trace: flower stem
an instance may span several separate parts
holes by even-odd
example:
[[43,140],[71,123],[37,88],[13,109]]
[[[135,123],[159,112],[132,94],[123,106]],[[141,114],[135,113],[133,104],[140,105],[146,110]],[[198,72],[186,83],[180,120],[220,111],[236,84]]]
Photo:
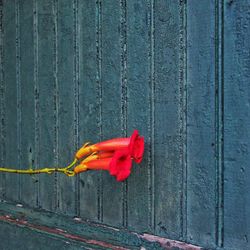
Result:
[[33,169],[18,169],[4,168],[0,168],[0,172],[14,173],[23,174],[40,174],[42,173],[51,174],[54,172],[59,172],[63,173],[68,176],[73,176],[75,175],[74,171],[70,170],[70,168],[71,168],[77,163],[77,159],[73,159],[75,160],[67,166],[63,168],[51,168]]

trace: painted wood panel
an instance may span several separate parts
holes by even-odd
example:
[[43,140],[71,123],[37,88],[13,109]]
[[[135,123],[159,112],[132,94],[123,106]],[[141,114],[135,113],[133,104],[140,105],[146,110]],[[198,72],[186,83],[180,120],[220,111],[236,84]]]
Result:
[[[55,73],[55,64],[56,60],[55,45],[55,6],[52,0],[41,1],[37,1],[37,9],[38,17],[37,15],[38,37],[38,64],[37,68],[38,72],[37,74],[39,102],[38,110],[39,142],[39,160],[38,167],[54,166],[56,163],[55,159],[56,159],[58,153],[56,148],[57,142],[55,124],[57,117],[56,118],[57,107],[55,103],[56,93],[56,86],[57,76]],[[51,210],[55,209],[56,203],[56,196],[57,188],[55,180],[56,176],[53,174],[48,176],[44,175],[39,175],[39,206],[45,209]]]
[[249,239],[250,235],[250,221],[249,216],[250,194],[249,192],[250,184],[249,180],[250,176],[249,162],[250,158],[250,132],[249,128],[250,122],[250,63],[250,46],[249,42],[250,34],[250,1],[244,1],[238,2],[236,1],[232,3],[228,2],[224,4],[224,43],[222,54],[224,61],[223,70],[224,92],[224,108],[223,106],[224,116],[224,246],[229,249],[235,246],[239,249],[250,249]]
[[180,91],[181,87],[179,80],[179,41],[180,37],[179,30],[180,21],[179,16],[180,6],[178,1],[165,1],[157,0],[155,3],[155,15],[154,20],[155,34],[154,32],[155,41],[154,46],[155,50],[154,57],[154,73],[155,81],[154,106],[155,110],[154,127],[155,132],[153,144],[154,144],[154,153],[155,213],[155,233],[161,235],[167,235],[172,238],[177,238],[181,237],[181,219],[182,209],[181,205],[182,189],[182,167],[181,148],[182,138],[180,134],[181,125],[180,114],[180,101],[181,95]]
[[[57,112],[58,110],[57,117],[58,121],[57,125],[58,151],[58,155],[57,164],[60,166],[66,166],[73,157],[76,143],[75,128],[75,86],[76,78],[74,78],[75,74],[75,48],[74,44],[75,36],[74,31],[75,23],[74,14],[75,16],[74,7],[74,2],[73,1],[58,1],[56,6],[57,32],[56,46],[57,50],[57,65],[56,72],[58,77],[57,84]],[[76,178],[68,178],[64,175],[58,175],[58,202],[57,206],[61,212],[72,215],[76,215],[76,205],[75,200],[76,182]],[[63,84],[67,81],[67,85]]]
[[[96,142],[113,137],[129,136],[136,127],[145,138],[145,156],[141,165],[134,165],[131,178],[120,184],[106,172],[87,172],[72,178],[57,174],[33,177],[4,174],[0,176],[0,198],[35,208],[41,208],[70,217],[76,216],[93,222],[99,222],[112,227],[122,228],[188,242],[209,248],[232,249],[249,249],[249,221],[247,212],[250,208],[249,191],[249,172],[247,166],[249,159],[249,43],[250,0],[235,1],[157,0],[138,1],[126,0],[98,1],[76,0],[1,0],[0,5],[0,155],[1,165],[16,168],[63,166],[72,161],[75,151],[85,142]],[[18,229],[16,234],[23,235]],[[65,243],[57,243],[63,247]]]
[[[150,93],[153,84],[153,80],[151,77],[151,67],[153,58],[151,54],[151,38],[152,34],[151,25],[151,10],[152,6],[150,1],[135,1],[137,2],[127,1],[126,20],[126,38],[125,42],[127,43],[126,56],[126,75],[127,87],[126,91],[127,103],[127,123],[126,125],[128,132],[132,133],[133,129],[138,129],[141,134],[145,137],[146,145],[146,154],[144,155],[144,159],[141,165],[134,164],[131,178],[128,181],[127,196],[128,202],[127,206],[128,214],[128,228],[139,230],[141,231],[146,230],[150,227],[153,215],[152,206],[152,194],[150,189],[152,189],[152,174],[150,162],[150,158],[152,155],[150,149],[150,133],[152,129],[150,122],[152,118],[150,110],[152,105]],[[143,60],[145,63],[141,63]]]
[[[187,6],[187,106],[187,200],[187,240],[194,242],[199,242],[208,247],[216,244],[216,199],[217,195],[216,190],[216,176],[217,170],[215,150],[216,146],[216,91],[215,64],[216,66],[215,57],[215,1],[195,1]],[[202,23],[198,22],[202,17]]]
[[[90,142],[94,143],[99,141],[100,129],[100,82],[99,77],[100,71],[98,67],[98,50],[97,41],[98,37],[97,30],[99,16],[98,7],[98,2],[92,1],[79,1],[78,8],[79,32],[79,41],[75,40],[79,46],[79,95],[78,108],[76,111],[76,118],[78,117],[77,135],[78,139],[78,146],[82,145],[86,142]],[[100,219],[100,178],[98,173],[93,172],[86,175],[84,174],[79,177],[79,199],[78,203],[80,206],[79,210],[81,217],[90,219],[96,221]]]
[[[21,145],[20,164],[21,168],[35,168],[35,157],[36,153],[35,142],[35,101],[34,66],[35,61],[34,60],[35,56],[34,55],[34,39],[33,6],[29,1],[30,0],[19,2],[19,11],[20,17],[25,16],[27,18],[20,18],[20,26],[19,30],[20,34],[20,87],[21,95],[20,93],[21,101],[21,126],[20,130],[21,136]],[[22,203],[33,207],[37,205],[38,180],[37,176],[29,177],[31,176],[23,175],[20,178],[20,183],[21,199]]]
[[[126,119],[126,115],[123,110],[126,105],[124,101],[124,82],[122,79],[122,73],[124,69],[123,63],[124,59],[122,52],[123,50],[123,35],[124,25],[123,14],[120,7],[122,2],[114,0],[109,1],[102,1],[99,5],[99,14],[100,12],[98,27],[99,43],[98,43],[100,63],[101,97],[101,108],[100,112],[101,124],[101,135],[100,139],[104,140],[114,137],[122,137],[126,132],[124,128],[124,124]],[[102,196],[101,217],[102,221],[107,224],[112,224],[118,226],[126,225],[127,221],[126,215],[124,212],[124,205],[126,202],[126,198],[123,186],[121,183],[117,183],[114,177],[109,175],[109,173],[105,171],[101,176],[102,182],[100,187]],[[112,197],[112,201],[115,206],[110,206],[110,197]]]
[[[20,168],[19,162],[20,138],[20,99],[20,57],[18,57],[20,41],[18,36],[19,24],[18,5],[13,1],[7,1],[3,6],[3,54],[4,59],[3,64],[4,75],[3,79],[4,83],[5,99],[5,106],[7,107],[5,115],[5,147],[6,145],[5,154],[5,163],[11,168]],[[6,183],[13,183],[10,185],[6,184],[5,193],[8,199],[18,202],[20,198],[19,187],[20,176],[14,175],[6,175],[5,179]]]
[[[3,6],[1,2],[0,7],[0,120],[1,118],[0,127],[0,163],[1,165],[5,165],[5,159],[4,161],[5,155],[5,88],[4,79],[3,58],[4,53],[3,46]],[[5,174],[0,175],[0,197],[3,199],[5,195]]]

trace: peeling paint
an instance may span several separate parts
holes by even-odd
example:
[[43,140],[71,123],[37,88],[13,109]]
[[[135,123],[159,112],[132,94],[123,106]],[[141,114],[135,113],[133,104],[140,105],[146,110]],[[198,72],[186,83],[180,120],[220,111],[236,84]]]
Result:
[[174,249],[191,250],[202,250],[202,248],[197,246],[192,245],[184,242],[172,240],[164,238],[161,237],[148,234],[145,234],[141,235],[137,235],[141,238],[150,242],[154,242],[158,243],[165,249]]
[[120,250],[127,250],[129,249],[120,246],[116,246],[109,243],[97,240],[92,239],[88,239],[84,238],[81,236],[68,233],[65,233],[67,232],[63,230],[58,228],[52,228],[45,226],[32,224],[27,222],[26,220],[22,220],[14,218],[12,218],[9,216],[3,215],[5,216],[0,216],[0,221],[2,221],[14,224],[21,226],[26,226],[26,227],[52,234],[57,235],[59,235],[71,240],[83,242],[85,243],[94,245],[107,248],[109,249]]

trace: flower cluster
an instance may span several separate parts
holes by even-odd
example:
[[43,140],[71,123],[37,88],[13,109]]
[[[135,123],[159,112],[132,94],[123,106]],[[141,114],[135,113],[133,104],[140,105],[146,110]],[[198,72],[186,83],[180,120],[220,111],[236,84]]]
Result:
[[112,175],[116,177],[117,181],[124,181],[130,175],[132,166],[132,160],[139,164],[142,160],[144,151],[144,137],[140,136],[137,130],[134,130],[133,134],[127,138],[116,138],[98,143],[93,145],[85,145],[77,152],[75,157],[79,160],[83,159],[79,165],[74,168],[74,172],[77,174],[90,169],[95,170],[107,170]]

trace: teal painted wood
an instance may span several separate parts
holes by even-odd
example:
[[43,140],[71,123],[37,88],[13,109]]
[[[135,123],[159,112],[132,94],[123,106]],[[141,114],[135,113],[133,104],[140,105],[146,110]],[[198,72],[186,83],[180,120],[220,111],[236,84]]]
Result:
[[[62,250],[71,249],[69,250],[90,249],[107,249],[102,247],[95,247],[92,245],[81,243],[70,242],[63,239],[57,238],[56,240],[54,236],[48,236],[47,234],[36,232],[27,228],[20,227],[14,226],[7,224],[1,224],[0,229],[0,234],[3,235],[5,234],[9,236],[3,238],[0,244],[0,246],[7,250],[17,249],[24,250],[31,250],[36,249],[43,250],[47,245],[47,249]],[[18,240],[13,240],[15,238]],[[18,235],[18,238],[15,236]]]
[[127,6],[126,17],[127,21],[126,26],[126,40],[127,44],[126,57],[126,68],[127,93],[126,97],[127,107],[127,129],[130,135],[134,129],[138,129],[141,134],[145,137],[146,145],[144,159],[140,166],[134,163],[131,178],[128,179],[128,187],[127,196],[128,202],[127,206],[128,216],[128,228],[141,231],[148,231],[152,220],[153,214],[151,201],[152,201],[151,183],[152,174],[150,161],[149,157],[150,153],[150,132],[152,128],[150,123],[152,118],[150,110],[151,106],[150,92],[152,87],[152,82],[150,68],[153,59],[151,53],[151,39],[152,31],[150,26],[151,10],[152,6],[150,1],[128,1]]
[[215,76],[216,65],[215,50],[215,13],[216,9],[215,1],[194,1],[194,3],[187,6],[187,42],[188,46],[187,55],[187,240],[193,242],[198,242],[203,245],[209,247],[215,246],[217,234],[216,221],[217,206],[216,202],[217,196],[216,190],[217,186],[216,181],[216,175],[218,171],[216,161],[216,141],[216,92],[217,84]]
[[[20,17],[24,16],[27,18],[20,18],[20,30],[19,28],[20,36],[20,74],[21,106],[21,126],[20,130],[21,136],[21,145],[20,164],[21,168],[35,168],[35,157],[36,153],[35,142],[35,101],[34,66],[34,39],[33,32],[34,34],[33,19],[33,5],[31,5],[29,0],[19,2],[19,13]],[[31,177],[23,174],[20,178],[21,200],[22,203],[33,207],[37,205],[38,178],[34,176],[35,177],[29,178]]]
[[[145,136],[146,144],[145,158],[140,166],[134,165],[131,177],[124,183],[118,183],[108,173],[86,172],[74,178],[67,178],[62,175],[43,175],[36,177],[1,174],[0,193],[1,198],[33,207],[41,207],[53,212],[65,214],[69,219],[73,216],[139,232],[146,232],[189,242],[210,248],[231,249],[249,249],[249,233],[247,212],[250,206],[249,195],[249,173],[247,166],[249,159],[249,44],[249,1],[165,1],[159,0],[137,1],[128,0],[114,1],[47,0],[43,1],[22,0],[10,1],[0,1],[0,57],[0,96],[1,140],[0,151],[1,165],[16,168],[28,168],[32,164],[36,167],[63,166],[72,160],[75,150],[85,142],[95,142],[113,137],[129,135],[135,127]],[[119,238],[123,243],[135,239],[126,234],[123,239]],[[17,229],[17,235],[28,235]],[[44,238],[41,233],[41,245]],[[96,236],[102,234],[97,230]]]
[[[57,36],[56,40],[57,46],[57,57],[58,93],[58,143],[58,162],[59,166],[64,166],[70,162],[73,158],[76,141],[75,132],[75,121],[74,123],[75,115],[75,74],[74,63],[75,57],[74,40],[74,1],[64,1],[60,0],[57,4]],[[66,176],[58,175],[58,206],[60,211],[72,215],[76,215],[76,209],[75,196],[76,188],[76,178],[67,178]],[[65,86],[64,82],[68,82]]]
[[[100,28],[101,41],[100,45],[101,59],[101,73],[100,77],[101,81],[101,99],[102,103],[101,112],[101,139],[106,139],[114,137],[119,137],[123,135],[122,124],[122,120],[124,116],[122,108],[123,104],[122,95],[121,73],[123,69],[121,54],[123,49],[121,41],[122,37],[122,15],[119,1],[111,0],[113,1],[103,1],[101,5]],[[103,222],[107,224],[118,226],[124,226],[127,222],[126,216],[124,213],[124,205],[126,197],[124,197],[122,184],[116,181],[114,177],[109,175],[106,171],[102,176],[102,183],[101,187],[102,197],[102,205],[101,210]],[[112,196],[112,202],[116,206],[110,206],[110,199]]]
[[155,50],[154,61],[155,66],[154,75],[155,82],[154,105],[155,110],[154,127],[155,132],[154,139],[154,153],[155,213],[155,233],[159,235],[171,237],[176,239],[182,237],[181,219],[182,213],[181,201],[182,197],[182,159],[181,154],[182,136],[180,132],[182,126],[180,118],[181,114],[180,100],[181,96],[180,89],[182,84],[179,80],[179,41],[180,37],[179,29],[180,21],[179,17],[180,7],[180,3],[176,1],[160,1],[155,1],[155,21],[154,25],[155,29],[155,41],[154,46]]
[[[19,58],[17,58],[17,52],[19,44],[19,39],[16,28],[18,29],[18,25],[15,23],[18,23],[17,16],[18,8],[14,1],[7,1],[3,6],[3,24],[4,28],[3,33],[3,41],[4,67],[5,101],[7,107],[5,116],[6,146],[5,161],[7,165],[11,168],[19,168],[19,148],[20,144],[19,137],[20,121],[18,118],[20,112],[19,93],[20,95],[19,68]],[[6,175],[6,183],[11,183],[11,185],[7,184],[6,188],[5,193],[9,200],[18,201],[20,197],[19,190],[19,182],[20,176],[14,175]]]
[[[0,203],[0,233],[5,228],[6,235],[4,240],[0,241],[0,246],[3,241],[5,246],[6,244],[5,238],[14,243],[10,243],[14,245],[19,242],[20,249],[25,249],[25,246],[34,246],[36,241],[36,249],[58,249],[56,245],[52,245],[60,242],[62,247],[66,246],[63,243],[67,244],[68,249],[74,249],[74,246],[79,246],[79,249],[107,249],[118,249],[122,250],[133,249],[149,249],[156,250],[161,249],[184,250],[203,250],[200,247],[182,242],[166,239],[148,234],[141,234],[122,229],[112,227],[108,227],[102,224],[76,220],[69,217],[53,213],[54,212],[43,211],[18,207],[18,208],[13,209],[13,204],[5,203]],[[48,241],[46,245],[44,245],[44,233],[47,237]],[[28,241],[28,233],[29,232],[30,238]],[[19,230],[21,226],[23,230]],[[16,239],[13,241],[13,237]],[[24,239],[21,238],[23,235]]]
[[[38,122],[39,128],[39,167],[53,166],[56,164],[55,159],[57,153],[57,149],[56,147],[57,143],[55,121],[56,123],[56,114],[57,110],[55,102],[56,91],[55,90],[57,77],[54,71],[54,66],[56,58],[55,55],[55,30],[54,7],[54,2],[51,0],[47,0],[43,2],[37,1],[37,6],[38,18],[37,22],[38,28],[38,83],[39,103],[38,114],[39,118]],[[56,205],[56,197],[55,193],[56,189],[55,179],[55,175],[53,174],[48,176],[44,175],[39,175],[39,206],[45,209],[53,210]]]
[[[93,143],[99,141],[100,127],[99,117],[100,111],[100,100],[99,93],[100,83],[98,79],[100,73],[98,69],[97,44],[96,46],[97,37],[96,26],[98,22],[98,18],[97,3],[94,1],[79,1],[78,5],[79,31],[79,53],[79,107],[76,111],[76,115],[79,117],[78,134],[79,146],[86,142],[91,142]],[[99,178],[98,173],[93,172],[86,174],[82,174],[79,178],[79,206],[80,215],[84,218],[88,218],[95,221],[100,219],[100,206],[99,208],[100,195]]]
[[[0,163],[1,165],[5,165],[5,115],[5,89],[4,78],[3,57],[4,53],[3,44],[4,43],[3,38],[3,5],[1,1],[0,6],[0,94],[0,120],[1,118],[0,127]],[[5,174],[0,175],[0,195],[1,199],[3,199],[5,195]]]
[[250,196],[249,192],[250,184],[249,180],[250,176],[249,162],[250,158],[250,132],[249,128],[250,120],[249,98],[250,94],[250,89],[249,85],[250,77],[250,46],[249,42],[250,36],[250,1],[245,0],[240,2],[236,1],[231,2],[229,1],[224,3],[224,44],[222,52],[223,60],[224,101],[224,105],[223,109],[224,113],[224,244],[225,248],[231,249],[235,247],[239,249],[249,249],[250,245],[249,241],[250,235],[250,230],[249,225],[250,221],[248,212],[250,204]]

